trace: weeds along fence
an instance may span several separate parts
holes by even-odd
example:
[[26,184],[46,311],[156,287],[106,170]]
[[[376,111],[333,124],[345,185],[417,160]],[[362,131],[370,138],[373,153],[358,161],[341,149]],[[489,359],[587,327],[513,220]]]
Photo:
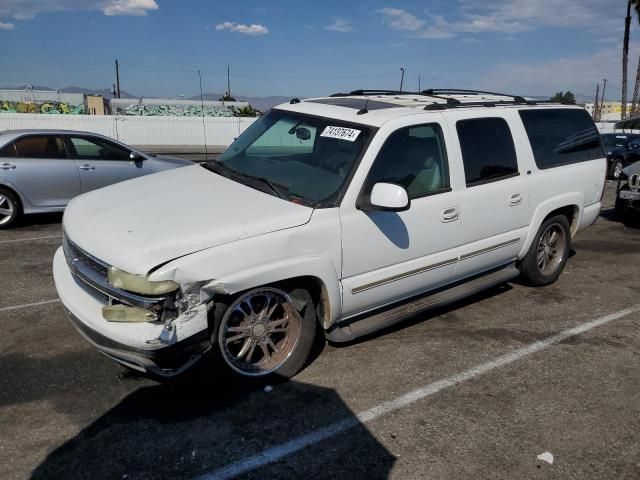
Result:
[[223,150],[250,125],[257,119],[254,118],[234,117],[158,117],[107,115],[54,115],[6,113],[0,115],[0,130],[33,129],[57,129],[85,131],[104,135],[133,146],[149,146],[156,150],[162,150],[164,146],[169,150],[195,148],[203,148],[205,144],[212,149]]

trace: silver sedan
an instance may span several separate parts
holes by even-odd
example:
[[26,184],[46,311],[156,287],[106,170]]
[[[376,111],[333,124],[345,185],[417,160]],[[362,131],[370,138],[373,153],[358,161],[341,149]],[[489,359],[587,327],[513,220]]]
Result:
[[194,164],[190,161],[181,159],[155,156],[141,152],[107,137],[87,132],[59,130],[15,130],[0,132],[0,229],[12,226],[21,215],[26,214],[63,211],[70,199],[80,194],[126,180],[161,171]]

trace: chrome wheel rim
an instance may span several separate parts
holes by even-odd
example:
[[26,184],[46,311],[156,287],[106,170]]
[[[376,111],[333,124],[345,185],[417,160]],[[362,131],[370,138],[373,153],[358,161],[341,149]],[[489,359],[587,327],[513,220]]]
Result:
[[620,162],[616,162],[616,163],[614,166],[614,170],[613,175],[614,179],[616,179],[620,178],[623,168],[622,164]]
[[286,292],[272,288],[262,288],[245,293],[231,305],[224,315],[219,329],[218,342],[223,358],[230,367],[239,373],[250,376],[262,376],[276,371],[288,360],[299,342],[302,328],[302,320]]
[[537,251],[537,264],[540,272],[546,275],[553,274],[558,268],[562,262],[564,257],[567,239],[565,231],[559,224],[553,224],[548,226],[540,238]]
[[10,199],[4,195],[0,194],[0,225],[7,223],[11,220],[14,212],[14,206]]

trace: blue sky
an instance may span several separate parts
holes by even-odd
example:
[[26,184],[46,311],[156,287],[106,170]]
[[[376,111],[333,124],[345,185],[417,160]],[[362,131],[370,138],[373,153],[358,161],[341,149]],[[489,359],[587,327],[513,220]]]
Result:
[[[419,73],[424,87],[480,88],[532,95],[543,95],[566,89],[592,96],[596,82],[608,77],[611,100],[620,90],[620,52],[626,0],[440,0],[424,1],[394,0],[347,1],[325,0],[239,0],[223,2],[216,0],[0,0],[0,85],[47,85],[57,89],[71,85],[107,89],[114,82],[113,59],[121,61],[121,88],[135,95],[160,96],[196,95],[199,90],[196,70],[201,69],[205,92],[222,92],[226,89],[226,64],[231,66],[233,94],[311,96],[357,88],[399,88],[401,66],[406,69],[405,89],[417,89]],[[633,19],[630,71],[634,73],[640,47],[640,25]]]

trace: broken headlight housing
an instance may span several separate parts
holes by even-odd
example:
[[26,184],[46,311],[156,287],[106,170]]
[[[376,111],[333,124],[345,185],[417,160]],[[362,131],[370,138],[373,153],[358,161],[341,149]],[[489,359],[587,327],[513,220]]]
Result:
[[168,293],[173,292],[179,289],[180,285],[175,282],[169,280],[165,281],[150,281],[145,276],[132,274],[118,269],[114,267],[109,267],[107,277],[109,284],[122,290],[143,295],[155,296],[164,295]]

